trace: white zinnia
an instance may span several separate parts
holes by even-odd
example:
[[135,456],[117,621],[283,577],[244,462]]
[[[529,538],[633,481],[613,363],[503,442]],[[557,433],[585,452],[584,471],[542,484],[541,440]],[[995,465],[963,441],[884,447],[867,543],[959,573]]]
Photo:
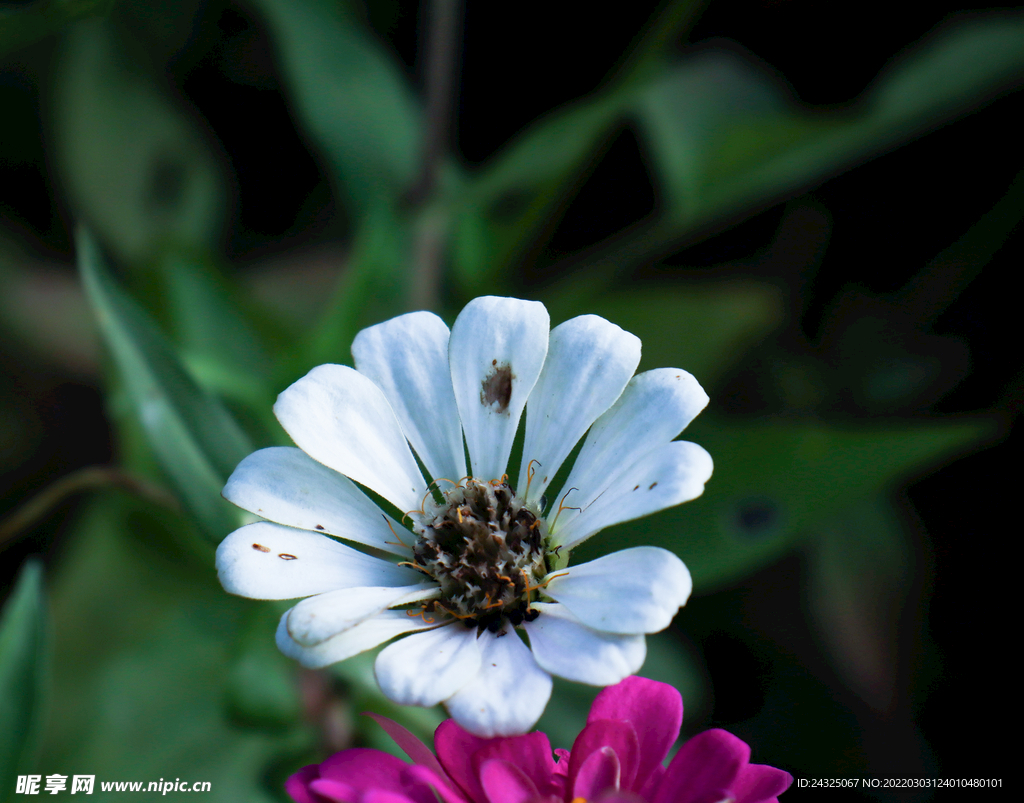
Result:
[[[640,360],[640,339],[595,315],[580,316],[553,328],[542,303],[486,296],[468,303],[451,330],[432,312],[413,312],[359,332],[352,347],[356,368],[320,365],[279,395],[274,413],[299,448],[265,448],[244,459],[224,487],[225,498],[267,520],[231,532],[216,551],[219,577],[228,592],[255,599],[304,599],[283,615],[276,635],[280,650],[309,667],[323,667],[404,635],[381,651],[374,666],[381,690],[396,703],[429,706],[444,702],[451,716],[474,734],[486,737],[524,733],[535,724],[550,697],[552,674],[591,685],[611,685],[638,671],[645,659],[645,634],[663,630],[692,591],[690,575],[678,556],[657,547],[636,547],[565,569],[569,550],[605,527],[699,497],[712,471],[712,459],[701,446],[673,440],[709,401],[693,376],[679,369],[659,369],[632,376]],[[590,430],[558,498],[546,501],[543,493],[576,444]],[[514,487],[504,477],[521,416],[527,406],[522,464]],[[407,516],[412,532],[378,507],[358,486],[369,488]],[[334,537],[398,557],[392,562],[342,544]],[[414,453],[435,483],[428,487]],[[518,626],[529,636],[529,647],[515,634]]]

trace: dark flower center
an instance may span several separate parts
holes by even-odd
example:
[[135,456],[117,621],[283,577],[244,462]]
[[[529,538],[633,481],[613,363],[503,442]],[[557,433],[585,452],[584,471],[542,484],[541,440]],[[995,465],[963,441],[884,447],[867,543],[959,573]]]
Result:
[[432,575],[440,585],[441,597],[436,606],[466,621],[467,626],[478,625],[497,631],[506,618],[514,625],[535,618],[536,612],[529,609],[530,596],[539,586],[546,572],[544,542],[547,535],[545,521],[516,494],[505,480],[485,482],[470,478],[444,492],[444,501],[438,504],[428,500],[423,518],[414,528],[418,537],[413,549],[416,563]]

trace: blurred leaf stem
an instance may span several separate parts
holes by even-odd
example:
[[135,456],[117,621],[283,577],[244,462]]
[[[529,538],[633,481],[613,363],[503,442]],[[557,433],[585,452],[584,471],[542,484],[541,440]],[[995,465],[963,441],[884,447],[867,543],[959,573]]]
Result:
[[9,541],[27,531],[71,495],[86,491],[110,488],[120,488],[160,506],[179,511],[180,506],[175,496],[162,486],[113,466],[87,466],[64,476],[47,486],[0,522],[0,549]]
[[413,269],[409,300],[411,309],[436,309],[439,301],[442,266],[446,254],[450,216],[442,206],[435,203],[441,169],[449,155],[457,86],[462,5],[461,0],[432,0],[430,4],[424,69],[426,102],[420,174],[409,196],[412,205],[422,207],[422,214],[415,229],[412,246]]

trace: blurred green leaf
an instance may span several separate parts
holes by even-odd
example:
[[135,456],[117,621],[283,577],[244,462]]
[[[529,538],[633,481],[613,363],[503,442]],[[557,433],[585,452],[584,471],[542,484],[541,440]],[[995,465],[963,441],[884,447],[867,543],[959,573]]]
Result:
[[154,300],[150,307],[160,319],[179,348],[182,360],[201,386],[223,397],[243,402],[259,412],[269,411],[276,394],[269,387],[272,363],[239,292],[218,270],[211,257],[176,249],[163,250],[148,277],[152,279],[152,286],[147,287],[148,296]]
[[475,180],[467,184],[456,211],[456,226],[453,244],[453,270],[467,297],[486,291],[492,292],[510,262],[525,255],[540,230],[556,221],[552,216],[554,209],[567,201],[573,184],[580,180],[586,169],[610,134],[626,103],[626,95],[612,92],[599,94],[555,111],[533,124],[494,158]]
[[998,435],[1000,424],[992,419],[957,419],[905,424],[901,427],[841,429],[814,422],[800,423],[783,419],[738,423],[704,414],[683,434],[684,439],[699,443],[712,455],[716,468],[701,498],[649,517],[615,526],[587,542],[572,556],[575,563],[638,544],[658,545],[677,553],[691,570],[696,589],[702,593],[738,579],[779,556],[814,527],[857,502],[975,448]]
[[108,273],[98,246],[90,233],[83,228],[78,235],[79,265],[87,295],[97,318],[102,335],[112,354],[136,413],[159,462],[174,484],[184,502],[213,541],[217,542],[238,525],[238,514],[220,495],[224,482],[239,461],[252,451],[251,445],[232,417],[217,400],[201,390],[181,365],[173,350],[157,327],[134,302],[117,287]]
[[679,367],[693,374],[705,388],[711,387],[748,347],[760,341],[783,322],[783,306],[781,294],[775,286],[751,281],[736,281],[712,284],[691,282],[626,288],[618,292],[589,296],[574,282],[569,282],[543,297],[555,322],[563,320],[583,310],[604,317],[639,337],[643,345],[640,371],[665,366]]
[[0,789],[0,801],[15,800],[15,776],[36,770],[34,764],[42,721],[43,708],[48,689],[50,666],[48,623],[42,585],[42,565],[33,559],[22,566],[17,584],[0,612],[0,704],[0,775],[3,785]]
[[914,550],[905,526],[889,500],[880,495],[859,502],[824,524],[808,545],[810,560],[809,607],[822,639],[829,649],[833,664],[848,686],[875,710],[890,713],[900,696],[898,681],[900,644],[909,644],[915,639],[913,615],[914,597],[921,595],[924,584],[915,579],[925,576],[921,564],[925,558]]
[[368,29],[336,0],[251,0],[267,19],[297,116],[330,165],[339,183],[361,212],[375,201],[395,198],[410,186],[416,172],[421,138],[419,109],[411,88],[396,63]]
[[93,16],[104,16],[110,13],[117,0],[36,0],[36,2],[0,9],[0,54],[26,47],[58,31],[65,26],[77,20]]
[[971,111],[1018,85],[1024,70],[1024,19],[1018,14],[999,13],[951,22],[893,62],[858,100],[844,111],[815,111],[799,106],[771,70],[748,54],[730,50],[697,51],[638,94],[634,110],[652,158],[670,221],[659,236],[679,237],[717,221],[751,212],[795,193]]
[[[210,801],[266,803],[285,800],[274,766],[295,772],[314,743],[311,732],[297,721],[272,728],[240,728],[228,712],[228,691],[238,635],[256,603],[227,595],[216,581],[211,555],[204,566],[182,555],[175,543],[183,538],[181,520],[109,497],[91,503],[71,535],[53,584],[55,647],[55,707],[61,717],[54,717],[46,734],[43,756],[46,768],[77,767],[101,780],[153,781],[164,778],[211,782]],[[273,632],[264,635],[272,647]]]
[[88,20],[67,32],[55,72],[52,109],[55,161],[61,183],[76,217],[89,223],[122,261],[132,263],[152,259],[166,240],[199,249],[217,244],[220,236],[226,198],[222,170],[193,120],[170,98],[155,78],[162,64],[145,71],[148,53],[123,30],[106,20]]
[[351,364],[350,346],[355,336],[361,329],[388,319],[404,311],[409,289],[407,271],[411,234],[408,221],[387,204],[377,202],[361,221],[346,262],[340,274],[337,288],[320,321],[311,331],[304,347],[296,350],[296,361],[286,365],[287,374],[282,381],[290,382],[316,365],[327,363]]
[[299,668],[296,663],[282,654],[277,648],[273,637],[281,611],[275,606],[262,603],[251,607],[248,622],[243,626],[237,647],[237,651],[227,677],[227,702],[232,715],[239,723],[276,730],[289,727],[302,718],[302,703],[296,678]]

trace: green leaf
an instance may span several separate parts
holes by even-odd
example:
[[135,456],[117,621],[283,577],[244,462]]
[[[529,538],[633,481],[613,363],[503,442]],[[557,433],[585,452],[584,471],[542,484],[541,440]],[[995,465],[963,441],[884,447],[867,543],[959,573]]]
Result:
[[182,360],[202,387],[220,396],[247,404],[259,413],[268,413],[276,394],[269,389],[272,363],[259,334],[250,321],[250,314],[236,288],[218,270],[211,257],[178,249],[167,249],[160,254],[151,273],[153,284],[148,295],[153,299],[152,309],[161,311],[169,333],[179,348]]
[[44,705],[48,689],[50,665],[48,624],[42,585],[42,565],[33,559],[23,566],[16,586],[0,613],[0,704],[0,775],[3,785],[0,789],[0,800],[15,800],[15,777],[19,774],[28,774],[38,769],[34,764]]
[[554,112],[536,122],[507,146],[477,178],[467,184],[456,209],[456,225],[453,242],[453,272],[467,297],[493,288],[513,260],[524,257],[538,233],[551,224],[554,211],[568,199],[571,186],[580,179],[614,129],[629,96],[620,91],[601,93]]
[[880,495],[859,502],[824,524],[808,544],[809,564],[808,606],[821,639],[828,649],[835,669],[846,680],[846,684],[876,711],[891,712],[898,696],[900,644],[908,645],[914,637],[912,617],[924,585],[914,579],[922,576],[922,556],[914,549],[906,528],[890,500]]
[[400,217],[389,204],[374,204],[359,226],[347,261],[340,275],[338,286],[318,325],[312,329],[304,348],[296,350],[298,360],[286,366],[284,381],[290,382],[314,366],[325,363],[351,364],[350,346],[355,336],[360,330],[401,313],[407,298],[409,278],[407,274],[411,237],[410,225],[406,217]]
[[781,295],[776,287],[751,281],[740,281],[712,284],[690,282],[628,288],[617,292],[585,297],[586,289],[571,281],[566,286],[543,298],[555,322],[586,311],[603,317],[639,337],[643,345],[640,370],[669,366],[681,368],[693,374],[705,388],[711,387],[747,348],[761,341],[782,322],[783,308]]
[[[298,769],[313,746],[312,730],[297,720],[259,728],[240,727],[229,711],[229,686],[237,659],[236,642],[247,616],[263,604],[226,595],[216,580],[211,556],[203,566],[183,557],[175,544],[185,537],[181,521],[111,496],[90,503],[71,536],[54,581],[53,598],[55,644],[54,705],[61,715],[51,719],[44,745],[41,767],[95,774],[98,793],[100,780],[154,781],[164,778],[211,782],[211,790],[202,797],[221,803],[273,803],[285,800],[281,790],[282,776]],[[273,629],[263,635],[273,650]]]
[[749,213],[804,189],[967,113],[1017,86],[1024,71],[1024,16],[1001,14],[956,21],[942,28],[887,68],[864,94],[844,111],[816,111],[799,106],[770,70],[746,53],[710,50],[695,53],[639,93],[633,109],[652,157],[671,223],[659,236],[680,238],[714,222]]
[[678,554],[691,570],[696,588],[701,593],[738,579],[782,555],[812,528],[859,501],[920,475],[995,438],[1001,425],[993,419],[962,419],[928,421],[900,426],[840,429],[813,422],[797,423],[786,419],[735,422],[703,414],[682,436],[705,447],[715,460],[715,470],[702,497],[652,516],[609,528],[574,552],[573,563],[639,544],[659,545]]
[[117,287],[107,272],[99,247],[89,232],[83,228],[78,233],[79,265],[87,295],[97,318],[101,333],[115,361],[134,409],[160,465],[171,479],[184,502],[212,540],[217,542],[238,525],[238,514],[220,495],[225,481],[238,462],[253,450],[251,445],[232,417],[218,401],[200,389],[182,366],[173,350],[157,327],[139,307]]
[[295,110],[304,128],[327,159],[338,182],[361,212],[377,200],[395,198],[410,186],[417,168],[420,143],[420,112],[411,89],[396,63],[367,29],[334,0],[254,0],[268,21]]
[[104,16],[110,13],[117,0],[38,0],[34,2],[16,7],[0,9],[0,54],[26,47],[58,31],[65,26],[77,20],[93,16]]
[[154,65],[147,72],[148,53],[122,29],[105,20],[88,20],[73,27],[66,35],[55,70],[52,110],[55,164],[74,216],[89,223],[119,259],[131,264],[153,258],[166,240],[199,249],[217,246],[221,233],[226,195],[222,171],[192,117],[171,100],[155,76],[164,65]]

